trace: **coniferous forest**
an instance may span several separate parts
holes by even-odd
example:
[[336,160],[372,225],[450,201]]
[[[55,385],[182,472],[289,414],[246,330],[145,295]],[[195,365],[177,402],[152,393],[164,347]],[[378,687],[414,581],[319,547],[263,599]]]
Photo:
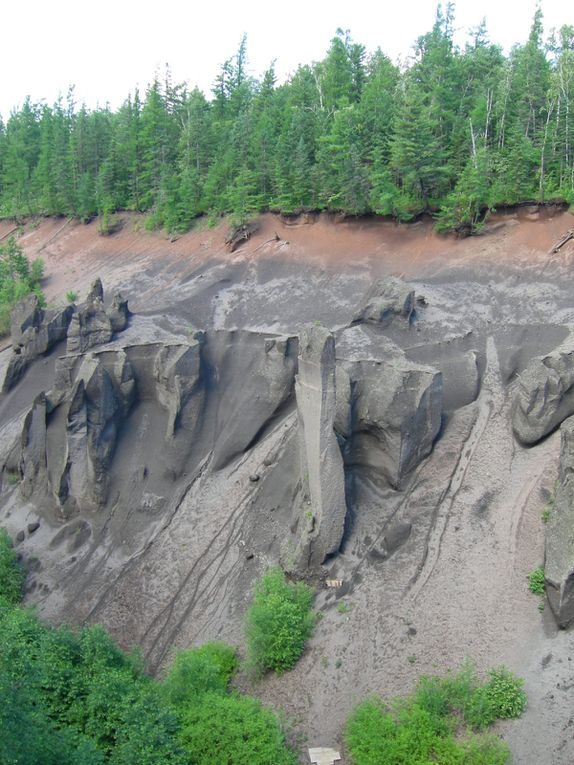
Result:
[[146,212],[148,226],[174,232],[188,230],[199,215],[228,215],[238,224],[260,211],[328,210],[353,215],[372,213],[407,221],[424,212],[432,212],[440,229],[472,232],[488,209],[524,201],[574,200],[574,26],[544,32],[542,11],[536,10],[528,39],[505,56],[500,47],[490,41],[485,24],[474,30],[463,50],[454,44],[454,7],[438,8],[433,28],[417,40],[407,68],[398,68],[380,49],[370,54],[346,32],[338,29],[323,60],[299,67],[285,84],[277,84],[273,65],[258,79],[249,76],[246,37],[241,40],[237,53],[221,66],[210,96],[173,82],[168,69],[141,94],[136,89],[116,112],[107,107],[90,110],[75,102],[74,90],[51,106],[27,101],[0,126],[0,216],[17,218],[35,215],[67,215],[87,221],[98,213],[105,225],[112,213],[121,209]]

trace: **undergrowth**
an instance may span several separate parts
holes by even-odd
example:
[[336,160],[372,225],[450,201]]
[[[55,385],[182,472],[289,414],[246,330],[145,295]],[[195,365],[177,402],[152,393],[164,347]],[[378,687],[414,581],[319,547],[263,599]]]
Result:
[[543,595],[545,591],[545,573],[543,567],[539,567],[527,575],[528,581],[528,585],[531,592],[537,595]]
[[293,668],[303,652],[306,641],[311,635],[316,619],[312,610],[313,590],[303,582],[289,583],[280,569],[275,568],[268,571],[256,585],[254,599],[247,615],[247,640],[248,664],[251,669],[260,674],[270,670],[280,673]]
[[161,682],[146,676],[139,652],[123,653],[102,627],[96,626],[75,630],[65,627],[55,629],[42,624],[32,611],[20,607],[23,577],[7,534],[0,528],[0,763],[8,765],[218,765],[296,765],[295,755],[286,745],[284,732],[276,715],[255,699],[229,690],[229,683],[238,666],[235,649],[217,641],[179,653]]
[[467,662],[457,675],[444,677],[422,677],[412,695],[404,699],[396,699],[389,704],[376,697],[369,698],[358,706],[346,726],[345,739],[353,765],[426,765],[431,762],[440,765],[502,765],[509,761],[509,751],[505,743],[484,730],[497,719],[520,717],[526,705],[526,695],[522,687],[523,682],[504,667],[492,669],[485,684],[479,681],[471,664]]
[[6,243],[0,246],[0,336],[7,334],[10,330],[10,323],[11,311],[17,302],[32,292],[36,293],[42,305],[46,303],[40,288],[40,283],[43,277],[44,264],[41,259],[34,260],[31,264],[14,238],[10,237]]

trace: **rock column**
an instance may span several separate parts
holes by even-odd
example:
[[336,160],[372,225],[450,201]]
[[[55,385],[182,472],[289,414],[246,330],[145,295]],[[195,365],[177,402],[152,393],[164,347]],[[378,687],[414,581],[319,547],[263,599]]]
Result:
[[295,388],[298,412],[301,466],[302,497],[298,511],[295,554],[291,556],[292,568],[301,569],[322,564],[327,556],[338,551],[342,539],[347,508],[346,503],[343,459],[334,429],[334,425],[337,414],[335,364],[335,344],[333,335],[324,327],[309,324],[304,326],[300,335],[298,369]]

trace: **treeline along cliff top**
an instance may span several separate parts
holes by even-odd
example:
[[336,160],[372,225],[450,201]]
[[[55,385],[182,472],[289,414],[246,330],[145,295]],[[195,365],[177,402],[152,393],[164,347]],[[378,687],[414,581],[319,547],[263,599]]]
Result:
[[273,65],[257,80],[248,75],[246,39],[242,38],[237,54],[224,63],[216,77],[211,97],[173,82],[168,72],[155,78],[143,95],[136,90],[116,112],[107,107],[90,110],[75,103],[73,91],[52,106],[27,101],[0,126],[0,216],[17,218],[34,215],[71,215],[87,221],[99,213],[105,230],[110,215],[119,209],[147,212],[147,225],[175,232],[189,229],[197,216],[230,214],[238,224],[260,211],[328,210],[353,215],[373,213],[408,221],[423,212],[433,213],[441,229],[473,232],[488,208],[525,201],[574,200],[574,26],[564,26],[545,35],[541,9],[536,11],[528,39],[505,56],[500,47],[489,41],[485,23],[476,29],[463,50],[453,43],[454,10],[450,2],[444,10],[439,6],[433,28],[417,40],[407,68],[398,68],[380,49],[370,54],[346,32],[338,29],[323,60],[299,67],[286,83],[277,85]]

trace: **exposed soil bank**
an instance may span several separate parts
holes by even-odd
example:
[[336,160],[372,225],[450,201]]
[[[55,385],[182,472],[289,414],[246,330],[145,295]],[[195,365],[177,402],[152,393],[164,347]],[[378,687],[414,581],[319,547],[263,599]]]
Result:
[[[160,233],[144,233],[138,216],[123,215],[124,226],[112,237],[98,237],[97,226],[46,220],[19,237],[28,255],[45,259],[48,301],[61,302],[69,289],[84,295],[96,275],[109,290],[119,286],[136,314],[128,339],[161,341],[162,332],[187,336],[199,329],[295,335],[304,322],[320,322],[340,337],[374,279],[393,274],[404,277],[425,300],[411,325],[393,325],[384,331],[412,360],[440,368],[444,377],[446,414],[433,451],[398,491],[365,470],[354,475],[352,520],[341,553],[328,561],[329,576],[344,581],[342,590],[321,589],[316,604],[324,615],[299,666],[281,678],[269,677],[250,690],[284,711],[311,746],[340,744],[343,723],[356,702],[373,691],[387,697],[408,692],[421,674],[447,671],[470,657],[481,672],[502,662],[525,678],[530,707],[521,721],[501,726],[519,765],[570,765],[574,760],[573,633],[556,629],[548,609],[541,613],[527,587],[526,574],[542,563],[544,528],[541,518],[556,477],[560,438],[554,433],[530,449],[516,443],[509,423],[513,385],[531,358],[559,346],[574,331],[573,241],[554,253],[553,246],[574,224],[571,214],[551,209],[524,208],[491,217],[482,236],[464,240],[436,235],[427,221],[407,226],[378,221],[286,220],[264,215],[258,232],[233,254],[225,247],[225,226],[191,232],[172,242]],[[22,502],[13,486],[3,485],[1,520],[14,535],[40,516],[41,526],[18,546],[26,559],[35,558],[28,597],[49,620],[104,622],[123,645],[142,644],[151,667],[159,669],[175,648],[218,637],[243,645],[243,617],[254,579],[276,558],[281,537],[289,530],[289,477],[295,468],[292,437],[295,414],[288,401],[277,417],[220,469],[207,475],[190,461],[167,513],[118,504],[108,517],[90,516],[64,524],[42,509]],[[150,401],[139,406],[116,445],[118,475],[126,475],[145,463],[159,487],[165,481],[164,418]],[[48,359],[36,362],[15,390],[0,400],[1,452],[4,457],[34,396],[51,385],[57,348]],[[223,386],[226,404],[206,418],[206,427],[231,429],[251,402],[248,388],[243,398],[235,391],[249,385],[249,341],[243,339]],[[389,543],[389,534],[400,525],[411,530]],[[10,230],[10,223],[0,223],[0,238]],[[223,358],[227,346],[212,351]]]

